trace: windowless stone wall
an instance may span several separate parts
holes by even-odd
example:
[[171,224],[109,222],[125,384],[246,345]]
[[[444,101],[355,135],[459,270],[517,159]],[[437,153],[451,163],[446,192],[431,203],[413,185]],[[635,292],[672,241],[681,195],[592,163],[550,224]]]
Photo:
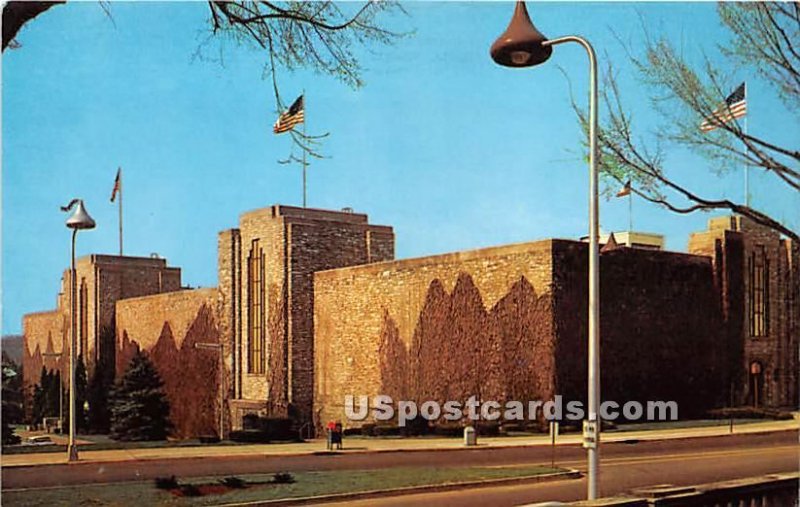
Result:
[[[681,417],[687,417],[722,404],[726,398],[727,366],[719,294],[715,286],[711,258],[672,252],[643,250],[623,247],[602,253],[600,265],[600,292],[601,388],[603,400],[626,401],[677,401]],[[555,360],[558,390],[565,398],[586,401],[587,384],[588,248],[585,243],[556,241],[553,250],[554,317],[557,339]]]
[[[487,401],[547,399],[559,393],[567,400],[586,400],[587,244],[573,241],[550,240],[531,243],[322,272],[315,275],[315,411],[318,425],[330,420],[345,420],[343,406],[345,396],[389,394],[396,400],[464,400],[473,394]],[[686,416],[715,406],[723,397],[726,374],[721,337],[720,303],[709,257],[619,247],[601,255],[601,306],[602,398],[612,400],[676,400]]]
[[537,242],[320,272],[315,275],[315,416],[318,426],[329,420],[345,420],[343,406],[345,396],[388,394],[396,400],[465,400],[474,394],[485,400],[528,399],[549,398],[554,392],[554,345],[551,290],[552,268],[552,241]]
[[[68,334],[69,318],[68,312],[59,310],[27,314],[23,319],[23,385],[26,414],[30,415],[34,386],[40,381],[42,368],[61,371],[62,378],[67,378],[69,370]],[[63,355],[55,356],[50,354],[59,354],[64,351],[68,352]]]
[[218,434],[219,424],[219,349],[197,348],[197,344],[220,344],[218,308],[219,294],[217,288],[186,290],[158,295],[127,299],[117,302],[117,339],[116,372],[117,378],[122,376],[137,349],[144,351],[153,362],[164,382],[164,388],[170,403],[170,419],[174,427],[173,436],[184,438]]

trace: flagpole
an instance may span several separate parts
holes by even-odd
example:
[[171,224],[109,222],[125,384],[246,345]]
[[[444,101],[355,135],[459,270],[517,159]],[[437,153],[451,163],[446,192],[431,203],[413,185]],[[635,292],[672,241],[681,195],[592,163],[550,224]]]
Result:
[[[745,182],[745,204],[748,208],[750,205],[749,176],[749,163],[745,158],[744,162],[745,166],[744,170]],[[744,132],[746,138],[748,135],[748,116],[746,113],[744,116]],[[746,96],[746,84],[745,86],[745,98]]]
[[633,232],[632,208],[632,203],[633,195],[632,190],[629,194],[629,232]]
[[123,257],[123,202],[122,204],[123,196],[122,171],[120,166],[119,170],[120,174],[119,187],[119,202],[118,206],[119,226],[119,255]]
[[[303,146],[303,207],[305,208],[307,205],[307,182],[306,167],[307,169],[306,153],[307,149]],[[305,90],[303,90],[303,111],[304,115],[303,120],[303,132],[304,144],[306,141],[307,105],[306,107],[306,103]]]
[[632,202],[633,194],[631,184],[631,180],[628,180],[615,196],[617,198],[622,198],[627,196],[629,198],[628,203],[629,223],[629,227],[628,231],[632,232],[633,228],[632,207]]

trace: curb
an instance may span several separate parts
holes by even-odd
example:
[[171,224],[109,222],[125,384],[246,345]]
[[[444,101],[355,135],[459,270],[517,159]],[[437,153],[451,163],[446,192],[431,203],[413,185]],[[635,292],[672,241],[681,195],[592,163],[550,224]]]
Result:
[[477,488],[499,486],[511,484],[548,482],[571,479],[577,479],[583,477],[582,473],[575,469],[570,469],[564,472],[517,477],[503,478],[430,485],[402,487],[347,493],[342,493],[304,497],[236,503],[217,504],[217,507],[254,507],[261,506],[276,507],[335,502],[340,501],[358,500],[388,496],[396,496],[420,493],[428,493],[448,491],[466,488]]

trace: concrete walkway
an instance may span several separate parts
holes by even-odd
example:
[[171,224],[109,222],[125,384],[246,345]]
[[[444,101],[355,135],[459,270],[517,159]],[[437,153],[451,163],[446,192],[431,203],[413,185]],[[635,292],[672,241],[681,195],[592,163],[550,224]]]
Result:
[[[233,457],[259,455],[307,455],[327,452],[325,441],[317,439],[303,443],[273,444],[224,445],[104,450],[90,450],[88,445],[80,450],[80,463],[118,462],[122,461],[213,457]],[[386,452],[432,450],[451,450],[464,448],[462,440],[455,438],[379,438],[345,437],[343,453]],[[697,427],[607,432],[602,435],[602,442],[616,442],[630,440],[666,440],[730,435],[728,425]],[[67,463],[65,453],[57,452],[16,454],[2,456],[2,467],[11,467],[62,464]],[[546,446],[552,444],[548,435],[480,438],[478,449],[505,447]],[[743,434],[798,430],[798,420],[788,420],[739,424],[734,427],[734,434]],[[581,443],[581,435],[572,433],[558,436],[556,445],[573,445]]]

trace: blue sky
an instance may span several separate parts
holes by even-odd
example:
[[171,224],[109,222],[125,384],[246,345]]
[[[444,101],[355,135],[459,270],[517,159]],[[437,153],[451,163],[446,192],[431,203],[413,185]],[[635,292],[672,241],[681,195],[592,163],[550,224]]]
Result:
[[[270,133],[275,116],[270,83],[262,78],[264,54],[232,43],[213,43],[204,54],[222,56],[222,62],[194,58],[209,29],[206,3],[112,3],[112,23],[96,1],[55,7],[32,22],[17,36],[23,47],[2,55],[2,180],[3,334],[20,332],[23,313],[54,308],[60,273],[69,263],[69,235],[57,206],[82,196],[99,227],[79,235],[78,254],[117,253],[116,206],[108,202],[117,165],[124,167],[126,254],[147,256],[154,251],[182,270],[185,285],[216,286],[216,232],[236,226],[240,212],[276,203],[301,204],[301,170],[276,163],[290,153],[290,138]],[[587,233],[587,172],[579,154],[581,134],[569,105],[569,91],[559,66],[569,75],[577,98],[587,90],[585,55],[577,45],[559,46],[546,66],[523,70],[499,68],[488,57],[488,47],[506,27],[513,3],[407,3],[408,18],[391,19],[393,25],[416,29],[415,35],[390,46],[360,51],[366,85],[356,91],[331,78],[304,71],[280,74],[280,85],[288,101],[305,89],[309,133],[331,132],[321,150],[331,158],[314,162],[309,173],[309,206],[337,209],[347,206],[369,214],[372,222],[395,226],[398,259],[549,237],[575,238]],[[643,22],[651,32],[668,34],[696,62],[725,38],[712,3],[544,3],[528,5],[535,24],[549,37],[577,33],[591,39],[603,61],[610,57],[621,72],[621,88],[645,136],[660,123],[612,31],[634,42],[641,39]],[[749,130],[791,146],[800,138],[800,126],[764,84],[741,70],[729,69],[734,81],[748,80]],[[685,250],[689,232],[704,229],[709,213],[680,216],[634,200],[634,229],[666,234],[669,249]],[[706,162],[676,149],[668,153],[668,164],[706,195],[742,198],[742,173],[719,177],[709,174]],[[800,228],[800,199],[768,176],[752,175],[753,204]],[[627,200],[601,201],[601,225],[604,230],[628,229]]]

